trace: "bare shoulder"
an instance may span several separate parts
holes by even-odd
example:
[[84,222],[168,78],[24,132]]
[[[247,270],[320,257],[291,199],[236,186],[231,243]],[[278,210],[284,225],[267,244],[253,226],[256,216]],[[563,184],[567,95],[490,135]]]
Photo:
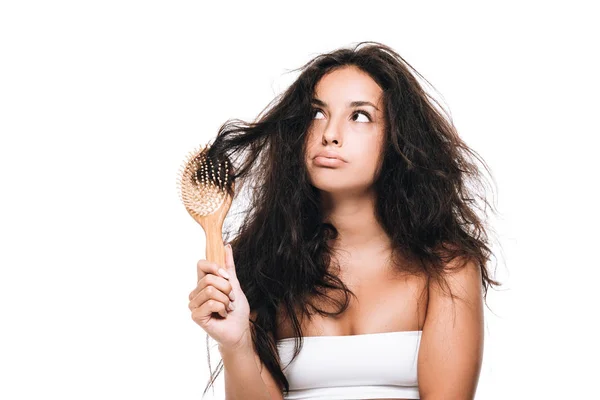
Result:
[[481,271],[479,265],[473,261],[458,260],[446,266],[444,280],[431,280],[429,286],[429,299],[419,354],[418,377],[421,397],[473,398],[477,386],[483,355],[483,341],[484,333]]

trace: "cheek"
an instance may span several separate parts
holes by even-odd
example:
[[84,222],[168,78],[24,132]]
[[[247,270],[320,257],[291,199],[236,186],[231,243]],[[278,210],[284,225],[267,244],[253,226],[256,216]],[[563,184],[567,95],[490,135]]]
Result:
[[380,144],[372,141],[365,142],[359,143],[355,150],[353,155],[353,159],[357,161],[357,165],[359,165],[363,168],[370,170],[375,169],[379,160]]
[[362,143],[362,148],[357,148],[352,157],[353,162],[349,173],[357,180],[363,182],[372,182],[377,175],[380,168],[380,161],[381,163],[380,154],[381,148],[379,144],[371,142],[369,143]]

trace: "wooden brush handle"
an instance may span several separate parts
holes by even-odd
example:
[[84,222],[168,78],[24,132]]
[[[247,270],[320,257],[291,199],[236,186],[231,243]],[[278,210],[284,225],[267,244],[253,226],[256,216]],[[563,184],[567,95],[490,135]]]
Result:
[[225,247],[223,243],[222,228],[225,217],[231,205],[232,200],[231,196],[226,195],[223,203],[217,211],[207,216],[201,217],[199,216],[195,218],[202,227],[206,236],[206,260],[212,262],[216,263],[226,268],[225,261]]
[[222,223],[218,226],[210,222],[206,228],[205,226],[206,244],[206,260],[217,263],[221,266],[225,267],[225,250],[222,237]]

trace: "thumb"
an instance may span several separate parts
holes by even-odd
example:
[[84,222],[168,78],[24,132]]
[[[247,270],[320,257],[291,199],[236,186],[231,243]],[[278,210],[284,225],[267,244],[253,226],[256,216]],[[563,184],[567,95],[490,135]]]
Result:
[[227,244],[225,247],[225,262],[227,270],[233,278],[237,280],[237,277],[235,267],[235,262],[233,258],[233,254],[231,245]]

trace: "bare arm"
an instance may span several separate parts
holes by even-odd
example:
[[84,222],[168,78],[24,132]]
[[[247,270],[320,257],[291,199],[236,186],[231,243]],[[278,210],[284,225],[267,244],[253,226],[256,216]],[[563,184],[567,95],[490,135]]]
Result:
[[437,284],[430,285],[430,295],[427,316],[423,331],[418,363],[418,379],[421,398],[425,400],[439,399],[450,400],[470,400],[474,398],[477,386],[483,355],[483,307],[481,287],[481,272],[478,266],[470,262],[462,269],[448,276],[448,283],[453,293],[461,298],[455,300],[454,305],[448,295],[442,293],[441,289]]
[[282,393],[268,369],[264,367],[254,349],[251,337],[247,336],[243,343],[238,347],[234,349],[219,348],[223,360],[225,385],[225,395],[226,400],[241,400],[245,399],[268,400],[283,400]]

